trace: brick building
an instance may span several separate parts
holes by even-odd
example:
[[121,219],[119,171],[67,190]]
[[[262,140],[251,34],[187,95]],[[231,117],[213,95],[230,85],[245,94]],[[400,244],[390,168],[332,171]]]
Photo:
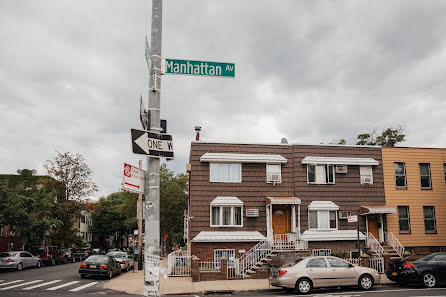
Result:
[[188,239],[188,250],[202,261],[213,261],[217,264],[224,255],[228,260],[228,267],[235,266],[234,262],[247,258],[253,249],[274,249],[284,251],[295,251],[308,250],[314,254],[335,251],[348,251],[354,258],[357,254],[357,224],[346,222],[349,215],[359,215],[359,235],[362,249],[368,236],[370,241],[385,241],[387,213],[394,213],[395,209],[385,206],[384,186],[381,148],[365,146],[267,144],[245,144],[206,142],[196,141],[191,144],[190,159],[188,166],[190,178],[189,190]]

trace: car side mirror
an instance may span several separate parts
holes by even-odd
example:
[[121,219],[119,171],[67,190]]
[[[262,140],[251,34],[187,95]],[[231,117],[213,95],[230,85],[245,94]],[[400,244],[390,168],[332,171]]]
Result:
[[349,263],[348,268],[353,268],[355,266],[353,264]]

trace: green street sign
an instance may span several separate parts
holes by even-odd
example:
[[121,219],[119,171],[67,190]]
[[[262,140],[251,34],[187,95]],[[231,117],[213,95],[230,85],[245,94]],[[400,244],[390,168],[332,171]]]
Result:
[[200,61],[169,59],[166,58],[164,65],[164,73],[167,74],[194,75],[201,76],[226,77],[235,78],[235,64],[233,63],[212,62]]

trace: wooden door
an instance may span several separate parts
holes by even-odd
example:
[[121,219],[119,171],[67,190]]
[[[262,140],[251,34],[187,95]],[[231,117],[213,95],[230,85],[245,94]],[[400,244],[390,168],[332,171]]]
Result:
[[285,234],[289,232],[291,232],[291,223],[290,206],[288,205],[273,205],[272,214],[272,222],[273,234]]
[[379,234],[378,219],[377,215],[367,215],[368,225],[368,232],[372,233],[375,238],[379,241]]

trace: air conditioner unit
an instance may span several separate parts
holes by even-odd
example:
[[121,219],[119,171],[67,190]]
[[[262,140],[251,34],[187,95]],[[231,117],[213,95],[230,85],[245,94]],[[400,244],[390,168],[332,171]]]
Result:
[[361,184],[364,184],[362,185],[366,184],[370,185],[372,184],[372,180],[370,176],[365,176],[361,177]]
[[246,217],[258,217],[259,215],[259,210],[257,209],[246,209]]
[[346,173],[348,172],[347,167],[348,169],[347,165],[337,165],[336,168],[336,173]]
[[278,173],[274,174],[268,174],[267,177],[267,182],[280,183],[281,181],[281,174],[277,174]]
[[349,211],[340,211],[339,214],[339,218],[342,219],[348,219],[348,216],[352,215],[351,214],[351,212]]

